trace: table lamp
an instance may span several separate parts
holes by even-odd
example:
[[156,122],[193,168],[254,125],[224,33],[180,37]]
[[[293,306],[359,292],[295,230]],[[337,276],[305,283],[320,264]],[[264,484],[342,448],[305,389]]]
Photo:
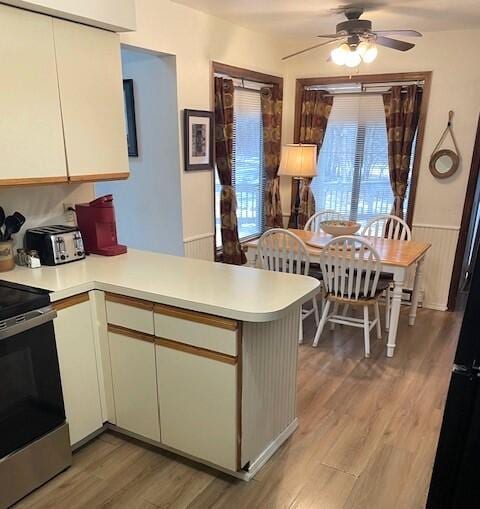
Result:
[[281,160],[278,175],[285,176],[289,176],[293,178],[295,183],[294,196],[294,219],[295,227],[298,227],[298,214],[300,206],[300,186],[303,179],[316,177],[317,173],[317,146],[312,144],[286,144],[282,148]]

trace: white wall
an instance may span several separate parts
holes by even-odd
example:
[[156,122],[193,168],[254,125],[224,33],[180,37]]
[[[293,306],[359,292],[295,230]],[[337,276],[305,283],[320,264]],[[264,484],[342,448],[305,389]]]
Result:
[[96,185],[96,196],[113,193],[117,220],[117,231],[120,242],[134,248],[160,252],[177,255],[183,255],[182,221],[178,127],[178,112],[176,96],[177,91],[175,57],[158,55],[122,48],[123,78],[134,79],[134,89],[139,157],[129,158],[131,175],[126,181],[100,183]]
[[[480,30],[426,33],[424,38],[415,40],[417,47],[409,52],[403,53],[381,48],[377,59],[373,64],[360,66],[360,74],[369,74],[420,71],[433,71],[433,78],[425,134],[414,216],[414,237],[432,242],[433,247],[427,260],[426,274],[426,303],[432,307],[444,309],[447,301],[449,284],[467,184],[480,105],[480,68],[477,64],[477,49],[480,45]],[[285,71],[286,79],[284,125],[284,142],[292,142],[293,136],[295,80],[301,77],[310,77],[344,75],[345,71],[331,63],[327,63],[328,50],[320,49],[288,61]],[[429,158],[446,125],[449,110],[456,112],[453,123],[462,158],[460,168],[456,175],[446,180],[435,179],[430,173],[428,167]],[[290,186],[284,181],[282,187],[283,209],[287,214],[290,201]],[[302,42],[291,46],[292,50],[302,48]]]
[[[159,52],[175,55],[177,64],[178,115],[181,120],[184,108],[212,110],[211,60],[274,74],[281,74],[283,68],[280,58],[283,53],[280,43],[268,37],[239,27],[214,17],[166,0],[137,0],[137,32],[122,34],[121,39],[123,43],[146,48]],[[213,172],[209,171],[184,173],[181,168],[183,227],[185,244],[198,241],[205,245],[206,250],[210,244],[210,256],[213,256],[213,241],[205,240],[205,236],[209,237],[213,236]],[[183,168],[182,134],[179,149]]]
[[116,31],[135,30],[135,0],[21,0],[2,0],[2,3],[8,4],[26,9],[102,28]]
[[27,228],[48,224],[68,224],[64,212],[63,203],[74,204],[87,202],[93,199],[93,186],[86,184],[61,184],[63,185],[34,186],[0,189],[0,204],[4,209],[7,215],[11,214],[15,211],[18,211],[24,215],[27,220],[20,233],[16,235],[15,242],[15,247],[22,247],[24,234]]

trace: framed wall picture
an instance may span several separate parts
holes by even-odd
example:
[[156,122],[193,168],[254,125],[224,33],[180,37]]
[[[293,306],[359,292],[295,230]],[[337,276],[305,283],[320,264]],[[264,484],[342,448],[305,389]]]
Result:
[[125,117],[127,132],[128,156],[133,157],[138,157],[138,149],[136,123],[134,93],[133,79],[123,79],[124,103]]
[[208,170],[213,169],[213,113],[208,111],[192,110],[184,109],[184,149],[185,171],[200,170]]

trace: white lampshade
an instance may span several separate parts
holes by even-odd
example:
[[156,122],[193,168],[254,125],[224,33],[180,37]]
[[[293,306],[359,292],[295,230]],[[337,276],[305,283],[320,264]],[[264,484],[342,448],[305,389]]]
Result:
[[281,161],[278,174],[281,175],[299,178],[314,178],[317,174],[317,146],[308,144],[290,144],[282,146],[282,150]]

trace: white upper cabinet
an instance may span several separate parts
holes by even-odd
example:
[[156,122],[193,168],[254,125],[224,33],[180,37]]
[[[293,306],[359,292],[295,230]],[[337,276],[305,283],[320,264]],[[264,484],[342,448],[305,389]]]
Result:
[[60,105],[59,100],[55,53],[52,25],[52,18],[5,6],[0,4],[0,59],[2,67],[2,78],[0,82],[0,185],[13,185],[25,183],[67,182],[67,177]]
[[127,178],[129,170],[124,115],[120,47],[118,35],[102,30],[53,18],[54,36],[57,60],[59,92],[64,126],[65,148],[69,179],[73,181],[88,181]]
[[52,16],[118,32],[131,31],[136,30],[135,13],[135,0],[21,0],[1,0],[4,3]]

